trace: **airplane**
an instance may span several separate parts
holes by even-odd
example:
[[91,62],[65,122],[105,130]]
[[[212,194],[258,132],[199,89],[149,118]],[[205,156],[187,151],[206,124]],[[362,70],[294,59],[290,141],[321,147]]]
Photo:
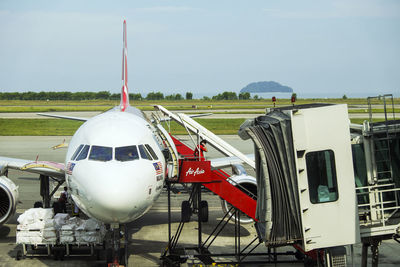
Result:
[[[143,216],[152,206],[161,194],[167,172],[165,153],[165,145],[150,121],[148,121],[140,110],[130,105],[128,89],[127,64],[127,45],[126,20],[123,25],[122,89],[120,105],[110,110],[89,119],[76,117],[45,114],[41,115],[59,118],[84,121],[80,128],[75,132],[69,144],[64,163],[0,157],[0,225],[4,224],[15,212],[18,199],[18,187],[7,177],[9,169],[15,169],[39,174],[44,177],[50,177],[61,183],[66,182],[72,199],[77,206],[88,216],[110,225],[113,232],[113,243],[119,247],[119,228]],[[113,259],[119,258],[119,248],[113,250]]]
[[[130,105],[129,100],[127,72],[127,47],[126,20],[123,24],[123,45],[122,88],[120,105],[106,112],[89,119],[72,117],[63,117],[67,119],[86,121],[74,134],[69,144],[64,164],[59,164],[52,162],[36,162],[32,168],[26,168],[33,161],[0,157],[0,162],[2,179],[0,185],[3,189],[0,198],[17,202],[17,195],[11,193],[16,187],[5,175],[6,169],[19,169],[51,176],[65,181],[69,189],[71,198],[84,213],[93,218],[117,228],[121,225],[136,220],[148,211],[160,195],[164,183],[166,171],[166,161],[162,151],[163,147],[161,139],[157,137],[156,132],[140,110]],[[1,203],[0,216],[0,223],[4,223],[15,211],[15,203]],[[14,210],[10,209],[6,206],[13,206]]]

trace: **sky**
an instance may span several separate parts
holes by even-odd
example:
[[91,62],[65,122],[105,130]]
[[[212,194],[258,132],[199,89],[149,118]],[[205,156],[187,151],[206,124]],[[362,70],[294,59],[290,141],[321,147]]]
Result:
[[122,42],[122,20],[127,19],[128,61],[129,92],[145,94],[160,91],[165,94],[193,92],[195,96],[212,95],[226,91],[238,92],[249,83],[261,81],[275,81],[292,88],[299,97],[315,96],[340,97],[344,95],[356,97],[362,97],[388,93],[400,96],[400,1],[394,0],[284,0],[280,1],[262,0],[210,0],[194,1],[190,0],[102,1],[58,1],[0,0],[0,88],[1,92],[44,91],[108,91],[119,94],[121,88]]

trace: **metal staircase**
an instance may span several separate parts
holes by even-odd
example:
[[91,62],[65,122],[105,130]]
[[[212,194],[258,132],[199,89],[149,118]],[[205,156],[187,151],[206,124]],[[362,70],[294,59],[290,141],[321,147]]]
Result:
[[[163,127],[159,123],[160,119],[153,115],[153,122],[158,129],[161,138],[167,146],[172,157],[169,164],[171,171],[169,171],[169,180],[180,183],[199,183],[228,202],[233,206],[255,220],[256,201],[256,197],[250,193],[236,185],[229,180],[230,175],[223,171],[218,169],[212,170],[210,169],[204,179],[199,180],[199,176],[189,176],[184,172],[188,169],[182,168],[182,164],[197,166],[195,162],[199,160],[194,157],[194,150],[171,135],[169,135]],[[229,144],[195,121],[185,114],[175,114],[161,106],[158,105],[154,107],[185,128],[190,136],[190,132],[197,134],[197,141],[200,138],[207,140],[208,143],[226,156],[235,156],[252,167],[255,168],[255,162]],[[180,160],[178,165],[178,153]]]
[[[193,166],[195,166],[193,159],[194,151],[174,137],[171,136],[177,149],[178,153],[186,158],[186,159],[181,160],[180,165],[181,166],[180,171],[178,182],[192,183],[196,182],[200,182],[203,186],[222,198],[227,201],[236,208],[255,220],[256,203],[256,199],[240,189],[233,184],[229,182],[229,174],[228,174],[222,170],[213,170],[209,169],[209,173],[205,177],[204,179],[200,179],[195,176],[191,177],[187,175],[185,171],[186,169],[181,167],[184,164],[190,164]],[[208,161],[202,161],[205,162],[210,162]]]

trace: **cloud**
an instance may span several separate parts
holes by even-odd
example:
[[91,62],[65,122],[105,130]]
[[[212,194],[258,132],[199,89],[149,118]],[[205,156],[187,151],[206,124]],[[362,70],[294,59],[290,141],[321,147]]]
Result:
[[344,18],[396,18],[400,17],[400,2],[396,1],[361,0],[355,0],[351,1],[345,0],[335,0],[331,2],[325,2],[322,6],[320,1],[318,5],[309,5],[302,9],[294,10],[264,8],[263,11],[269,16],[273,18],[290,19],[321,19]]

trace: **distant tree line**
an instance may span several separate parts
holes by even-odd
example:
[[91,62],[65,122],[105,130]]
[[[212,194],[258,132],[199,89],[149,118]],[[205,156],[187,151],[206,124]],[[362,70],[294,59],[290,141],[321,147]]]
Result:
[[[120,94],[112,94],[108,91],[90,92],[70,92],[66,91],[58,92],[30,92],[0,92],[0,100],[70,100],[120,100]],[[164,96],[164,94],[160,92],[149,92],[146,97],[142,96],[140,93],[134,94],[129,94],[131,100],[181,100],[185,99],[190,100],[193,99],[193,93],[189,92],[186,92],[185,98],[179,93]],[[237,94],[238,93],[226,91],[210,98],[206,96],[202,100],[247,100],[251,99],[250,93],[246,92]],[[256,94],[252,99],[260,99]]]

